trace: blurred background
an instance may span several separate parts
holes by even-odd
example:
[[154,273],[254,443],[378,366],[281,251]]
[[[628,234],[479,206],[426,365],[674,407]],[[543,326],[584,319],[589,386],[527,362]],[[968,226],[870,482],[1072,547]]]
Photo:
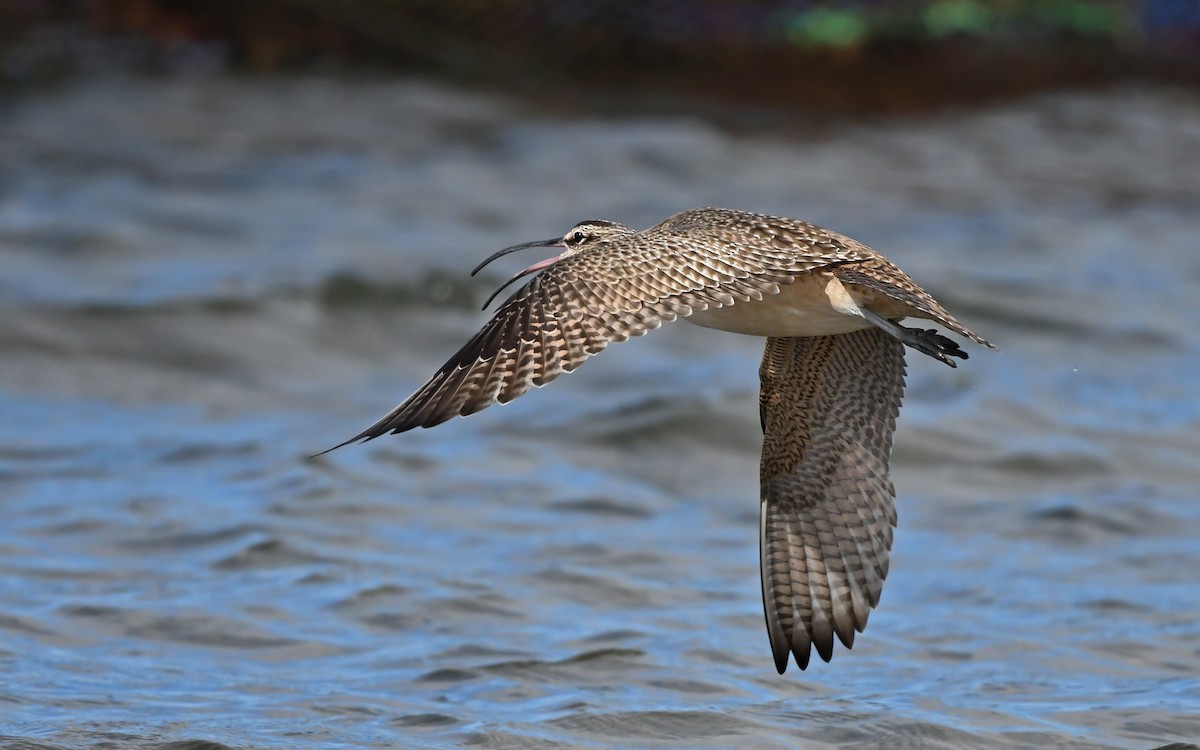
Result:
[[[86,0],[0,0],[0,673],[0,748],[661,747],[1183,748],[1200,736],[1200,380],[1200,0],[951,0],[902,2],[493,0],[489,2]],[[371,423],[425,380],[487,317],[478,307],[495,286],[535,258],[504,260],[474,279],[466,273],[494,250],[601,217],[643,227],[702,204],[806,218],[879,248],[1001,352],[978,348],[954,371],[913,353],[893,464],[900,516],[889,580],[866,633],[829,663],[775,675],[762,619],[758,577],[758,339],[676,324],[606,351],[583,369],[501,409],[311,458]]]
[[415,72],[529,96],[549,85],[576,105],[605,92],[611,105],[624,107],[650,96],[686,97],[863,114],[914,110],[934,105],[973,102],[1069,85],[1093,84],[1131,77],[1195,83],[1200,76],[1200,7],[1192,0],[934,0],[817,2],[810,0],[655,0],[651,2],[546,0],[266,0],[254,3],[218,0],[6,0],[0,3],[6,78],[16,82],[55,80],[67,74],[119,69],[168,73],[318,71]]

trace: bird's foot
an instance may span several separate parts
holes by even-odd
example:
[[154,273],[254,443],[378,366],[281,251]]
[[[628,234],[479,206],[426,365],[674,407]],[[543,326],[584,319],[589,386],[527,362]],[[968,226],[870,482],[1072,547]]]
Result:
[[961,349],[957,342],[940,334],[936,329],[920,329],[897,326],[901,332],[900,341],[905,344],[952,367],[958,366],[950,357],[956,357],[962,359],[968,359],[968,353]]
[[932,357],[952,367],[958,366],[950,357],[967,359],[968,355],[954,340],[942,335],[935,329],[925,329],[909,328],[882,317],[867,309],[860,308],[863,317],[871,323],[895,338],[903,344]]

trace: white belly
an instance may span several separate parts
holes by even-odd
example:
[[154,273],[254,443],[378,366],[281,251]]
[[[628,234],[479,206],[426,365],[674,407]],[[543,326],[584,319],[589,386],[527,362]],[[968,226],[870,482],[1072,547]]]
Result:
[[847,333],[866,328],[871,325],[859,312],[860,299],[844,287],[836,278],[816,276],[800,277],[793,285],[781,287],[780,294],[763,297],[762,301],[739,302],[731,306],[695,312],[687,320],[700,326],[750,335],[776,337],[818,336]]

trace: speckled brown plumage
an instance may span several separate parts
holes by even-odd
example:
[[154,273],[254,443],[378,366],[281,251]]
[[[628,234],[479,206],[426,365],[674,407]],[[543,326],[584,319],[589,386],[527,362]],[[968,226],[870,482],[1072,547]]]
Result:
[[761,499],[760,549],[763,595],[768,631],[778,671],[784,672],[790,651],[802,669],[807,667],[812,647],[826,662],[831,658],[835,634],[847,648],[865,627],[870,609],[877,605],[886,573],[896,518],[889,464],[893,432],[904,389],[904,346],[880,330],[873,328],[835,336],[768,338],[760,370],[760,412],[764,435],[760,473]]
[[835,634],[848,648],[880,597],[895,518],[887,459],[903,386],[905,344],[949,364],[968,355],[936,331],[906,328],[895,322],[907,316],[929,319],[979,344],[992,345],[964,327],[888,259],[852,239],[802,221],[726,209],[704,208],[685,211],[641,232],[609,221],[582,222],[561,239],[513,246],[487,260],[531,246],[559,246],[564,252],[517,275],[541,271],[501,305],[492,318],[415,393],[370,427],[343,444],[436,424],[511,400],[574,369],[607,346],[683,316],[705,326],[769,337],[762,366],[762,553],[764,601],[777,669],[785,671],[789,651],[806,668],[812,647],[828,661]]

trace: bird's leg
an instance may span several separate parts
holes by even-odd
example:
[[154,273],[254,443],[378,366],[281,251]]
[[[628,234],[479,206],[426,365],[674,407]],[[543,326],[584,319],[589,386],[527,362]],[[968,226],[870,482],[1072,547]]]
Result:
[[859,307],[860,312],[867,321],[895,338],[902,343],[934,358],[952,367],[958,366],[950,357],[967,359],[968,355],[955,341],[942,335],[935,329],[921,329],[904,327],[896,322],[882,317],[863,307]]

